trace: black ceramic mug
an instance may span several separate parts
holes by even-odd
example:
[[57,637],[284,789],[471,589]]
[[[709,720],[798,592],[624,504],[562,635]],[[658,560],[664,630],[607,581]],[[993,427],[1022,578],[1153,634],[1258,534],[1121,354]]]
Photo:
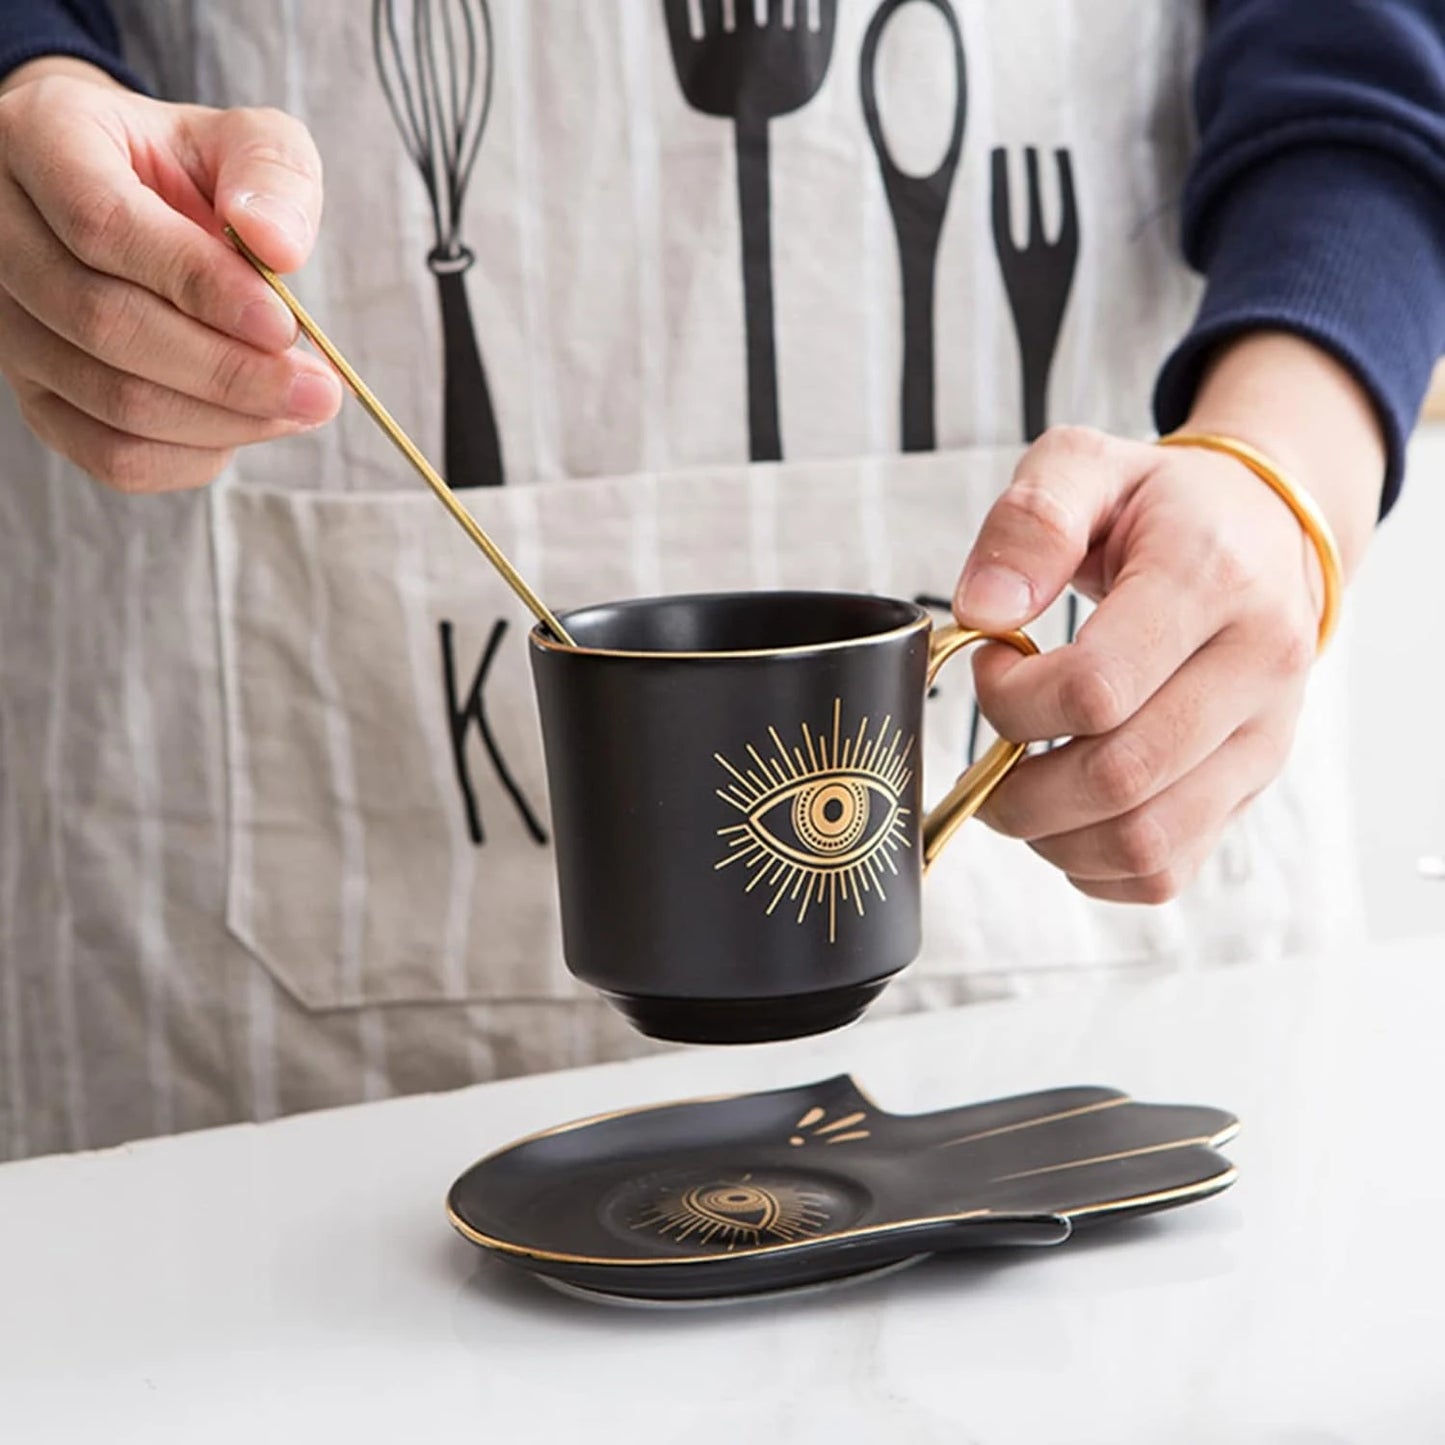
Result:
[[978,809],[1024,752],[1024,746],[999,740],[929,813],[922,810],[919,762],[925,691],[946,660],[975,641],[999,639],[1028,654],[1038,650],[1024,633],[986,634],[950,625],[935,631],[927,611],[911,603],[877,596],[815,592],[763,592],[664,597],[593,606],[562,615],[572,648],[534,628],[530,651],[544,740],[557,858],[565,956],[570,972],[606,994],[642,1033],[673,1040],[715,1043],[773,1040],[820,1032],[853,1020],[920,949],[922,874],[955,830]]

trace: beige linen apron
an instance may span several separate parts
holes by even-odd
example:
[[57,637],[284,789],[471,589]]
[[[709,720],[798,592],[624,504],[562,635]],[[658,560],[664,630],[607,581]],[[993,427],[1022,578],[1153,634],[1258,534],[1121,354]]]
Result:
[[[1198,16],[1171,0],[1064,0],[953,0],[967,76],[961,89],[943,7],[907,4],[865,45],[876,4],[842,0],[817,95],[770,124],[771,274],[782,461],[750,465],[747,335],[733,123],[688,102],[658,0],[471,0],[490,23],[490,104],[458,231],[477,261],[463,277],[487,387],[453,415],[485,462],[489,416],[504,485],[470,490],[467,500],[551,606],[669,591],[799,585],[947,599],[975,531],[1047,402],[1048,416],[1146,436],[1151,378],[1197,297],[1174,246]],[[530,619],[354,406],[320,433],[247,451],[206,494],[125,500],[91,484],[29,439],[7,397],[0,420],[0,1155],[62,1149],[620,1055],[650,1047],[569,977],[561,961],[544,776],[524,638]],[[117,7],[134,61],[165,97],[285,107],[312,127],[327,167],[327,221],[297,289],[408,429],[440,460],[445,444],[434,217],[381,85],[370,10],[361,0],[124,0]],[[1290,771],[1236,826],[1187,898],[1153,911],[1088,902],[1021,845],[968,828],[927,881],[925,955],[885,996],[880,1011],[1006,993],[1066,978],[1275,955],[1347,925],[1354,895],[1339,786],[1316,786],[1337,755],[1330,665],[1321,673]],[[909,174],[948,167],[951,117],[964,116],[933,272],[933,367],[905,329],[898,242],[863,96],[874,95],[887,150]],[[971,707],[967,669],[952,670],[929,707],[924,770],[936,795],[959,768]],[[1032,354],[1029,413],[1012,307],[1068,294],[1046,393]],[[773,19],[820,34],[834,7],[798,0]],[[1031,203],[1025,148],[1038,148],[1038,200]],[[1056,644],[1064,624],[1052,615],[1036,631]]]

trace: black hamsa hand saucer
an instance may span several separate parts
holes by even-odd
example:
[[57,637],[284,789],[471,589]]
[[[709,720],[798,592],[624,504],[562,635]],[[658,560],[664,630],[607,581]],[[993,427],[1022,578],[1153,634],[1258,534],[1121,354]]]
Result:
[[1078,1224],[1167,1208],[1216,1194],[1234,1181],[1235,1169],[1216,1149],[1238,1131],[1235,1117],[1214,1108],[1141,1104],[1115,1089],[1068,1087],[919,1115],[889,1115],[844,1076],[807,1086],[623,1111],[554,1128],[515,1143],[480,1161],[454,1182],[448,1197],[448,1216],[463,1237],[536,1274],[610,1296],[658,1300],[708,1299],[786,1289],[849,1276],[921,1254],[982,1246],[1063,1243]]

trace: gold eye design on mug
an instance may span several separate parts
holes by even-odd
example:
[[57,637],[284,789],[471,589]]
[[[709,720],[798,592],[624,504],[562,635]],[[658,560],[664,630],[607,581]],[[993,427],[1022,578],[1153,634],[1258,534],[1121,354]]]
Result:
[[702,1244],[729,1250],[742,1246],[789,1242],[818,1235],[829,1220],[826,1196],[779,1180],[768,1185],[756,1182],[750,1173],[734,1179],[726,1179],[689,1188],[669,1189],[632,1221],[632,1228],[681,1242],[691,1239]]
[[838,903],[851,904],[861,917],[869,900],[885,901],[885,876],[899,874],[893,856],[910,846],[909,809],[902,804],[913,775],[909,760],[914,745],[885,717],[874,735],[865,716],[853,734],[842,734],[841,700],[835,700],[830,734],[814,735],[805,722],[800,726],[802,745],[787,746],[775,728],[768,728],[773,751],[765,757],[750,743],[746,749],[753,765],[736,766],[718,753],[716,760],[732,778],[716,795],[742,815],[742,821],[717,829],[728,850],[714,866],[720,870],[740,862],[748,893],[760,888],[771,897],[765,911],[771,916],[786,900],[800,925],[814,906],[827,906],[829,942],[836,941]]

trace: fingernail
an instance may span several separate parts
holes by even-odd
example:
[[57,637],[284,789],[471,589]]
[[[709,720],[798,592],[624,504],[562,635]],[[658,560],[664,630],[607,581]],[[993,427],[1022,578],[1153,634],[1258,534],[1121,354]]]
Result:
[[242,308],[234,328],[234,334],[241,340],[266,351],[279,351],[287,349],[295,340],[297,328],[294,318],[279,297],[269,293],[265,298],[249,302]]
[[281,233],[283,237],[299,248],[307,248],[311,239],[311,225],[308,217],[296,204],[282,197],[260,192],[246,192],[236,196],[235,205],[262,220]]
[[325,373],[306,371],[297,375],[291,384],[287,401],[288,415],[297,420],[319,422],[327,420],[334,415],[341,402],[341,387],[335,377]]
[[974,625],[986,627],[1013,627],[1027,620],[1032,607],[1033,589],[1027,578],[1010,568],[990,563],[982,566],[965,578],[958,600],[960,616]]

